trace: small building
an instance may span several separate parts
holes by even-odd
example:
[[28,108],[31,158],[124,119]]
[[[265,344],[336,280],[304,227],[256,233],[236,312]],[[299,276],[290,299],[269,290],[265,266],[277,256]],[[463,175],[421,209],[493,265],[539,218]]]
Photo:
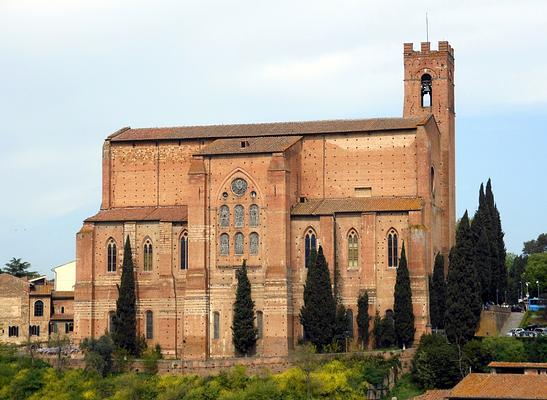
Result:
[[513,374],[536,375],[547,375],[547,363],[534,363],[512,362],[491,362],[488,366],[492,371],[493,374]]

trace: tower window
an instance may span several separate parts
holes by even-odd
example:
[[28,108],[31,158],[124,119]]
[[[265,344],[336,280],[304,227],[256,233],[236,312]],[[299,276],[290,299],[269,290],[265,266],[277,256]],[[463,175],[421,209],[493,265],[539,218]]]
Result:
[[424,74],[421,78],[421,104],[423,108],[427,108],[432,106],[432,79],[430,75],[428,74]]
[[435,197],[435,170],[433,166],[432,166],[430,170],[430,188],[432,196]]
[[316,249],[317,243],[316,236],[315,232],[311,229],[306,233],[305,238],[305,265],[307,269],[310,266],[308,265],[311,260],[311,255],[312,249]]
[[214,312],[213,315],[213,339],[219,339],[220,337],[220,316],[219,312]]
[[257,327],[257,339],[262,339],[263,337],[263,312],[261,311],[257,311],[256,315]]
[[358,240],[357,233],[353,230],[349,233],[348,238],[348,267],[350,268],[354,268],[358,267],[358,253],[359,255],[358,247]]
[[391,229],[388,234],[387,240],[388,242],[388,267],[397,268],[398,264],[398,237],[397,232],[393,229]]
[[150,239],[147,239],[144,244],[144,271],[152,271],[153,259],[153,250],[152,243]]
[[228,234],[224,234],[226,233],[220,235],[220,255],[225,256],[229,255],[229,238]]
[[189,268],[188,267],[188,232],[186,231],[185,230],[181,236],[180,243],[180,268],[184,270]]
[[107,271],[110,272],[115,272],[116,270],[116,245],[115,240],[111,239],[108,241],[107,248]]
[[146,339],[152,339],[153,337],[153,312],[149,310],[150,311],[146,311],[145,318],[146,316]]

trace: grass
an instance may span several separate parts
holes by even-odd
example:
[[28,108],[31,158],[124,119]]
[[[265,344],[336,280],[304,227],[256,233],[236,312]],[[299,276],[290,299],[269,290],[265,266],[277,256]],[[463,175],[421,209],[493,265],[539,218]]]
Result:
[[416,396],[420,395],[424,393],[424,391],[418,387],[416,383],[412,379],[410,374],[404,375],[398,380],[393,389],[385,399],[390,399],[395,397],[399,400],[403,400],[410,399]]

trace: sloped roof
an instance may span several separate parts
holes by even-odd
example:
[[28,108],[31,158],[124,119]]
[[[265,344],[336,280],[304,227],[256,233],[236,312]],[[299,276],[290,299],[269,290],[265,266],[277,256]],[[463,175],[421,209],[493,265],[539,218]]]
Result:
[[515,368],[536,369],[547,369],[547,363],[543,363],[521,362],[500,362],[494,361],[489,364],[488,367],[493,368]]
[[122,128],[108,137],[113,142],[149,140],[178,140],[187,139],[245,137],[272,136],[286,136],[312,134],[373,131],[415,129],[418,125],[424,125],[431,116],[415,118],[384,118],[311,121],[244,124],[218,125],[190,126],[154,128]]
[[474,373],[469,375],[465,378],[453,389],[448,397],[450,399],[511,399],[528,400],[547,399],[547,375],[501,374],[478,374]]
[[217,155],[240,154],[272,153],[279,152],[283,152],[296,143],[303,137],[301,136],[275,136],[273,137],[257,137],[241,139],[242,138],[217,139],[202,149],[197,155]]
[[447,398],[450,393],[450,390],[428,390],[427,392],[422,395],[412,398],[415,400],[443,400]]
[[367,197],[365,198],[322,199],[310,199],[302,203],[298,203],[291,209],[291,215],[295,216],[304,215],[330,215],[335,213],[350,212],[359,212],[376,211],[380,212],[421,210],[422,206],[422,199],[415,197]]
[[156,207],[139,207],[117,208],[113,208],[100,211],[95,215],[86,219],[85,222],[108,222],[131,221],[167,221],[171,222],[178,221],[187,221],[187,206]]

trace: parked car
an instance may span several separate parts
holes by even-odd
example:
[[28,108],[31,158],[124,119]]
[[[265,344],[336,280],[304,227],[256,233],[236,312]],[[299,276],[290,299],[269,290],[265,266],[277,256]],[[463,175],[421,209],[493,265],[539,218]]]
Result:
[[524,329],[522,328],[514,328],[510,330],[509,330],[506,335],[511,337],[518,336],[522,332],[524,332]]
[[537,333],[535,331],[529,330],[524,330],[524,331],[519,333],[518,336],[521,337],[532,338],[537,337]]

